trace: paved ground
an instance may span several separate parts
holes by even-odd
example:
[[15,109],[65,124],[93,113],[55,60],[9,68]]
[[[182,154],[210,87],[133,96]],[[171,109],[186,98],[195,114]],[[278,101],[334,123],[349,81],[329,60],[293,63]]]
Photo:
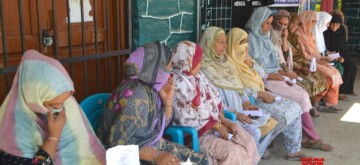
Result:
[[[332,113],[321,113],[321,118],[312,118],[316,129],[324,141],[332,145],[335,149],[330,152],[325,152],[316,150],[306,149],[303,148],[302,150],[313,157],[324,158],[324,165],[360,165],[360,96],[349,96],[350,101],[339,101],[339,107],[344,109],[342,112],[334,114]],[[274,148],[270,150],[273,154],[273,159],[269,160],[261,160],[259,164],[262,165],[301,165],[301,162],[288,161],[284,159],[286,152],[283,143],[283,137],[281,136],[276,139],[276,142]],[[357,65],[359,69],[355,86],[356,86],[356,93],[360,95],[360,58],[354,58],[353,60]]]

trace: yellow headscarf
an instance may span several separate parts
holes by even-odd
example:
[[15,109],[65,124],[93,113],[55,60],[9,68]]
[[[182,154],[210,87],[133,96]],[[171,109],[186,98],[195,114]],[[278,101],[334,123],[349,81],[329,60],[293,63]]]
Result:
[[258,73],[254,70],[249,67],[245,62],[246,57],[250,58],[247,53],[247,49],[248,45],[249,44],[245,43],[240,44],[240,42],[248,38],[248,37],[247,33],[243,30],[239,28],[233,28],[228,32],[227,36],[227,40],[228,44],[227,53],[226,53],[229,57],[230,61],[235,65],[237,71],[237,75],[242,84],[247,87],[253,89],[257,91],[264,91],[264,84],[262,79]]

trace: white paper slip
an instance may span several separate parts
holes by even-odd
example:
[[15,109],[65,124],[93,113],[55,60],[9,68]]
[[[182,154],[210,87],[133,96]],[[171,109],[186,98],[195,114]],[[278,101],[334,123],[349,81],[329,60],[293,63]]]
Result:
[[[221,136],[220,132],[216,131],[215,130],[215,134],[214,132],[215,136],[220,137]],[[231,140],[231,139],[233,135],[233,134],[228,133],[228,135],[227,139],[230,140]]]
[[190,160],[189,158],[186,162],[180,162],[180,165],[192,165],[191,161]]
[[317,68],[316,63],[316,59],[317,58],[313,57],[311,59],[310,69],[309,67],[310,72],[316,72]]
[[139,158],[139,147],[136,145],[120,145],[116,146],[107,150],[106,153],[106,164],[109,165],[140,165]]
[[297,82],[297,80],[295,79],[291,79],[291,81],[289,81],[293,84],[296,84]]
[[339,58],[340,56],[340,54],[338,53],[333,53],[335,54],[331,54],[327,56],[329,57],[333,60]]
[[285,82],[286,81],[288,82],[292,80],[288,77],[287,76],[283,76]]
[[299,81],[303,81],[303,78],[301,77],[297,77],[298,82]]
[[279,96],[275,96],[275,100],[276,102],[281,101],[282,98]]
[[242,114],[254,116],[263,116],[262,110],[260,109],[258,110],[245,110],[241,112]]
[[328,65],[333,66],[334,66],[334,63],[328,63]]

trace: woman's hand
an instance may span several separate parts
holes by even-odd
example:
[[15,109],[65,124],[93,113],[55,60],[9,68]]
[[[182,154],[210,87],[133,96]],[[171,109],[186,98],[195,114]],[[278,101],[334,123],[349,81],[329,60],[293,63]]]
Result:
[[341,57],[337,60],[341,63],[344,63],[345,59],[342,57]]
[[160,97],[162,101],[162,104],[167,107],[171,107],[172,106],[174,91],[174,81],[172,77],[170,77],[169,76],[168,81],[162,88],[159,92]]
[[296,79],[297,78],[297,74],[294,72],[290,70],[289,70],[285,73],[285,77],[286,76],[292,79]]
[[234,136],[237,132],[237,124],[235,123],[228,123],[227,126],[227,131],[233,134]]
[[268,75],[268,79],[270,80],[283,81],[284,81],[284,78],[281,74],[277,73],[271,73]]
[[333,61],[335,59],[330,58],[332,57],[326,56],[322,56],[320,60],[321,60],[329,62]]
[[269,103],[270,104],[274,102],[275,101],[275,97],[271,94],[267,92],[260,92],[260,96],[262,97],[260,97],[264,103]]
[[245,105],[243,108],[243,109],[247,110],[251,110],[249,111],[253,110],[257,110],[260,109],[256,106],[255,106],[248,104],[249,105]]
[[54,138],[55,138],[59,139],[61,135],[62,130],[66,122],[65,107],[63,110],[58,113],[57,117],[56,118],[53,112],[48,112],[47,116],[48,118],[48,129],[49,137]]
[[220,133],[220,138],[227,140],[228,140],[227,137],[228,139],[228,134],[227,127],[225,127],[222,123],[219,127],[215,127],[217,126],[215,125],[214,129]]
[[287,41],[288,35],[288,29],[283,29],[281,36],[281,37],[283,41]]
[[154,158],[156,164],[161,165],[178,165],[180,164],[180,160],[175,156],[172,154],[168,152],[163,152],[159,151],[160,153],[156,156],[155,160]]
[[244,124],[244,123],[251,124],[253,123],[250,117],[244,114],[238,113],[236,113],[236,116],[237,120]]

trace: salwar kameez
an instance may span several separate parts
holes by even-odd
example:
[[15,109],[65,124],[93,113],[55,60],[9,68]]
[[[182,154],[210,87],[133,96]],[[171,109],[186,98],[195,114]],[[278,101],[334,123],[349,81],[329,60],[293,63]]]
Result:
[[218,137],[214,135],[214,131],[210,130],[199,138],[200,147],[200,151],[205,152],[208,156],[210,165],[231,165],[235,164],[240,165],[253,165],[258,163],[258,161],[254,162],[254,160],[259,160],[259,155],[256,148],[256,143],[252,137],[242,127],[238,126],[236,127],[237,133],[235,133],[231,140],[225,140]]
[[[263,110],[263,116],[255,120],[253,118],[252,123],[253,124],[241,123],[241,122],[237,120],[236,123],[247,131],[254,139],[257,144],[259,154],[261,157],[264,153],[267,147],[275,137],[272,132],[271,132],[263,137],[261,137],[261,132],[259,128],[261,126],[267,123],[271,116],[271,114],[265,110],[264,112]],[[228,110],[232,112],[243,113],[244,111],[242,104],[249,101],[249,99],[245,93],[241,96],[235,91],[228,90],[226,89],[218,88],[218,90],[221,96],[222,102],[222,104],[226,110]],[[267,137],[270,136],[269,138]]]

